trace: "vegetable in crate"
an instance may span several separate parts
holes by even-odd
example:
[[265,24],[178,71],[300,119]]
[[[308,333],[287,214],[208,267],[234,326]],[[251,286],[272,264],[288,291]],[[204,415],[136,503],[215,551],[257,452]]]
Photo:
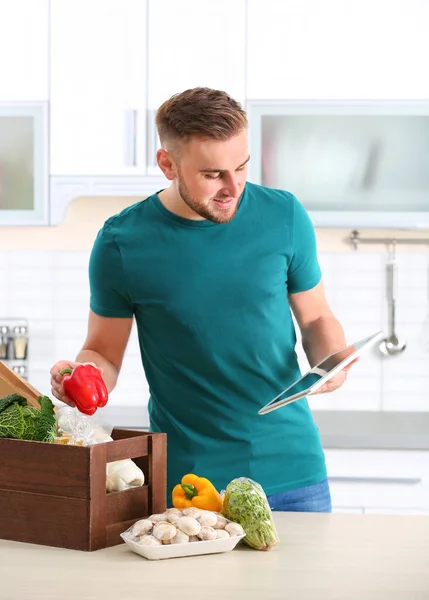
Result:
[[62,383],[65,393],[75,404],[79,411],[87,415],[93,415],[97,409],[106,405],[108,400],[108,391],[100,372],[98,368],[91,364],[80,364],[71,369],[64,369],[59,372],[64,376]]
[[191,506],[198,508],[218,512],[222,509],[223,502],[222,497],[210,481],[206,478],[198,476],[194,474],[188,474],[182,477],[181,483],[176,485],[173,489],[172,494],[172,502],[174,507],[178,509],[183,509]]
[[56,434],[56,422],[53,402],[46,396],[39,396],[38,401],[40,405],[40,410],[27,404],[27,399],[17,394],[12,394],[8,396],[0,399],[0,437],[28,440],[52,442]]
[[228,519],[242,526],[246,534],[243,540],[248,546],[257,550],[267,550],[275,546],[278,542],[278,536],[272,516],[272,513],[267,498],[260,484],[248,478],[240,477],[231,481],[226,488],[223,503],[222,515]]

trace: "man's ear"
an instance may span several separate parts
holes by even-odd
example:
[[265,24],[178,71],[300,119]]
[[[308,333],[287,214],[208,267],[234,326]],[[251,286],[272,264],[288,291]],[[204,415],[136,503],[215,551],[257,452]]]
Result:
[[162,148],[157,151],[156,157],[158,165],[163,173],[167,179],[171,181],[176,178],[176,169],[175,164],[169,152],[165,149]]

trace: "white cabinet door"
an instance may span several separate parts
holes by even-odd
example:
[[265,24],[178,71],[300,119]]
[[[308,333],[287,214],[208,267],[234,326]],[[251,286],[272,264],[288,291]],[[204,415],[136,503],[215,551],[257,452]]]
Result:
[[48,99],[48,54],[49,0],[0,0],[0,101],[42,101]]
[[252,99],[318,99],[427,98],[429,93],[429,78],[422,76],[427,70],[427,57],[429,53],[429,3],[421,0],[399,0],[395,2],[364,0],[357,2],[345,2],[341,0],[290,0],[286,2],[279,0],[248,0],[248,44],[247,61],[248,65],[247,98]]
[[174,94],[193,87],[205,86],[224,90],[241,103],[245,101],[245,0],[219,0],[215,3],[211,0],[163,0],[148,0],[148,109],[157,109],[161,103]]
[[148,0],[148,123],[149,127],[148,146],[148,162],[149,172],[156,171],[155,154],[158,143],[153,127],[155,112],[163,102],[174,94],[190,88],[202,86],[224,90],[243,105],[245,100],[245,34],[246,30],[245,7],[245,0],[219,0],[215,3],[211,0],[163,0]]
[[403,511],[419,512],[429,510],[429,452],[419,451],[384,450],[355,450],[327,449],[325,453],[333,507],[342,508],[354,507],[376,511],[391,510],[395,513]]
[[144,138],[145,118],[146,68],[146,0],[51,0],[51,175],[119,175],[145,173],[145,157],[140,155],[138,140]]

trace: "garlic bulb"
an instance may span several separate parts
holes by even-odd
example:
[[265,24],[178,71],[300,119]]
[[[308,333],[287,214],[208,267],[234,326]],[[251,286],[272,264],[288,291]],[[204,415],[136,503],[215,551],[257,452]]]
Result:
[[175,526],[185,533],[190,536],[194,535],[198,535],[201,529],[200,523],[195,519],[189,516],[180,517]]

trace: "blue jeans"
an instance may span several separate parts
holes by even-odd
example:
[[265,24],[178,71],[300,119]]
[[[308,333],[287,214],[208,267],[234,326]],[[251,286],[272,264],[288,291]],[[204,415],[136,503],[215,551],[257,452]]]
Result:
[[318,483],[297,489],[271,495],[267,496],[270,507],[274,511],[319,512],[328,513],[332,512],[331,500],[328,480],[326,479]]

